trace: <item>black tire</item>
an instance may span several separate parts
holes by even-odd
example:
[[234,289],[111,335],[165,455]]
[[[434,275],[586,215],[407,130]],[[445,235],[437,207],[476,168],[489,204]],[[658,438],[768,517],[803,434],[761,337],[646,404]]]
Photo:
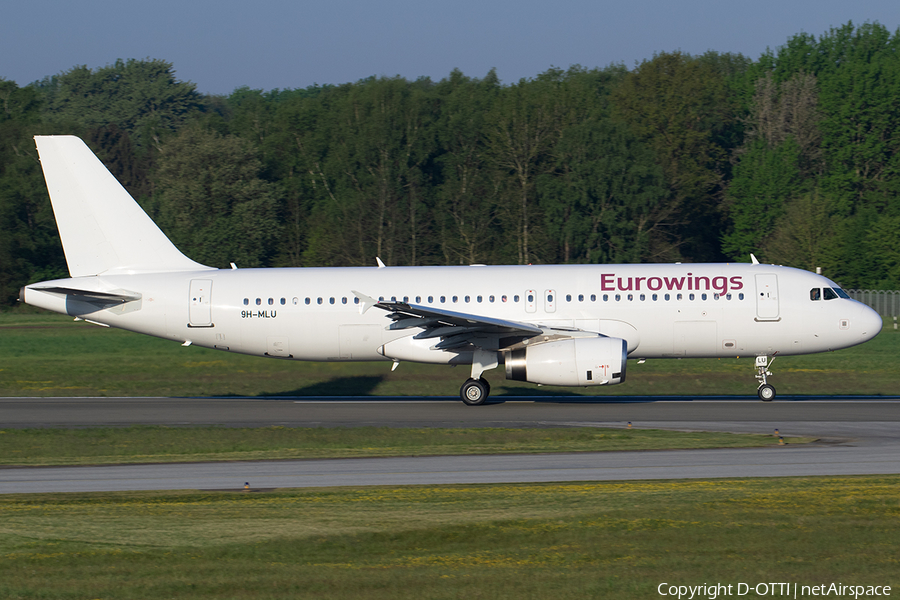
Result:
[[765,402],[770,402],[774,399],[776,395],[776,391],[774,387],[770,384],[766,384],[759,387],[758,391],[758,395],[761,400]]
[[484,380],[476,379],[469,379],[460,387],[460,396],[463,402],[469,406],[478,406],[485,403],[489,395],[489,388]]

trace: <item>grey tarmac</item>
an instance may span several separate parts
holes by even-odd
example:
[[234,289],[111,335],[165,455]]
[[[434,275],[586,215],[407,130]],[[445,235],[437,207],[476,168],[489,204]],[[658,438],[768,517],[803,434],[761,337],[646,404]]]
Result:
[[212,490],[240,490],[246,482],[254,489],[376,485],[469,484],[613,480],[887,474],[900,474],[900,398],[782,398],[780,402],[763,403],[749,397],[701,398],[652,398],[574,402],[549,399],[517,398],[483,407],[467,407],[451,399],[217,398],[129,398],[0,398],[1,428],[121,426],[134,424],[256,426],[309,426],[570,427],[632,427],[774,433],[820,437],[814,444],[753,449],[729,449],[490,456],[419,457],[83,467],[0,469],[0,493],[19,493],[195,489]]

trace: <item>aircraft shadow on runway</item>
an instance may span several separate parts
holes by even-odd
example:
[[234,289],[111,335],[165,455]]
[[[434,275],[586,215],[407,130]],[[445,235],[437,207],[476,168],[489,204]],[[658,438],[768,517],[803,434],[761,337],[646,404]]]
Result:
[[273,393],[263,392],[257,395],[276,398],[280,396],[285,397],[322,396],[370,396],[376,387],[384,380],[384,376],[357,376],[355,377],[342,377],[317,383],[293,390]]

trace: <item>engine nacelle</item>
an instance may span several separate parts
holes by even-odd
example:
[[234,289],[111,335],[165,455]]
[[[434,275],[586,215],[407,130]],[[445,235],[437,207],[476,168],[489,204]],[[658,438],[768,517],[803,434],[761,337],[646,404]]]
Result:
[[506,379],[549,385],[573,386],[612,385],[625,381],[627,354],[627,342],[621,338],[599,337],[575,338],[543,343],[508,352],[505,356]]

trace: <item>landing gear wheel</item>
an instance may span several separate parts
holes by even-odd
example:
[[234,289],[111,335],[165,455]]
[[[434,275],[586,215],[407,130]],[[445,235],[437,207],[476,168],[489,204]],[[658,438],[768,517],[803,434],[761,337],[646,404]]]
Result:
[[758,395],[761,400],[765,402],[771,402],[775,398],[776,394],[776,390],[771,384],[765,384],[760,386],[758,390]]
[[469,406],[476,406],[484,404],[489,395],[490,389],[485,380],[469,378],[460,388],[460,396],[463,402]]

